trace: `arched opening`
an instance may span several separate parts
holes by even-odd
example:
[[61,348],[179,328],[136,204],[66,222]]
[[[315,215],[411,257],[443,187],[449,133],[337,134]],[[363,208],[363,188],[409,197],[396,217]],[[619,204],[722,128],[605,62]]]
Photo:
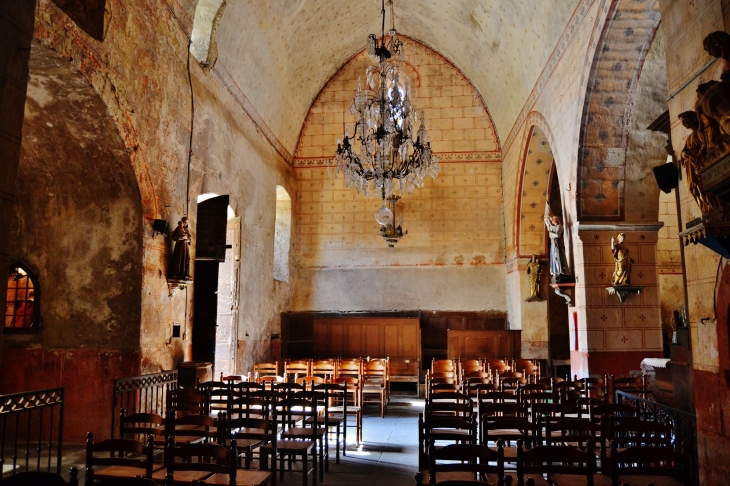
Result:
[[291,235],[292,209],[291,197],[283,186],[276,185],[276,213],[275,226],[274,249],[273,278],[278,281],[285,282],[289,282],[289,255]]
[[37,276],[32,272],[27,264],[15,261],[10,267],[7,280],[4,322],[4,333],[37,333],[40,326],[40,286]]
[[139,186],[122,138],[104,102],[86,80],[58,52],[34,43],[30,53],[28,84],[17,178],[17,200],[8,233],[10,257],[26,264],[44,288],[42,309],[38,305],[38,287],[34,293],[34,311],[42,325],[34,336],[6,335],[4,348],[0,388],[7,392],[65,385],[68,399],[65,420],[70,440],[82,440],[85,431],[106,432],[110,424],[110,400],[105,396],[94,401],[87,400],[89,386],[106,386],[110,376],[134,376],[139,368],[140,329],[143,270],[143,214]]
[[[555,372],[560,376],[564,376],[570,372],[570,350],[576,346],[571,346],[569,324],[569,310],[565,299],[549,288],[548,297],[548,324],[550,359]],[[555,215],[563,221],[562,201],[559,180],[554,163],[549,180],[549,187],[546,199]]]
[[197,4],[191,37],[190,51],[193,55],[200,63],[205,65],[214,64],[217,57],[217,52],[215,40],[216,30],[226,4],[226,0],[200,0]]

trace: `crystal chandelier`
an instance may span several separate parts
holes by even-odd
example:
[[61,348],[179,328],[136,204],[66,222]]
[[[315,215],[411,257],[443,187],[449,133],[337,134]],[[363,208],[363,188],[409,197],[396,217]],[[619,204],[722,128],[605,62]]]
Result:
[[355,188],[369,197],[373,193],[383,197],[383,209],[387,209],[384,200],[396,193],[411,192],[417,187],[423,187],[425,176],[436,177],[440,170],[438,157],[432,154],[423,111],[418,116],[411,102],[409,82],[400,80],[399,65],[404,59],[404,46],[393,27],[387,40],[384,33],[385,17],[385,4],[382,0],[382,36],[379,42],[375,34],[369,34],[367,52],[378,64],[369,67],[366,72],[367,85],[365,91],[359,78],[357,92],[351,107],[351,113],[356,116],[354,131],[350,135],[350,126],[346,127],[343,141],[339,140],[335,158],[335,177],[343,172],[346,186]]

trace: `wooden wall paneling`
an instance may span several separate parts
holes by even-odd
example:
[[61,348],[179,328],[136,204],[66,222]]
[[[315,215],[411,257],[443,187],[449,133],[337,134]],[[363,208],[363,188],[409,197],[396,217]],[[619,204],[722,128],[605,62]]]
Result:
[[362,335],[361,350],[362,356],[367,356],[375,358],[380,357],[385,357],[384,350],[385,346],[382,338],[381,337],[381,331],[383,326],[382,322],[363,319],[362,327],[363,327]]
[[480,330],[452,330],[448,331],[448,342],[447,357],[452,359],[461,358],[483,358],[487,359],[504,358],[520,358],[520,346],[516,345],[520,340],[521,331],[504,330],[500,331]]
[[383,355],[393,358],[399,358],[403,357],[403,333],[401,332],[402,328],[398,323],[387,321],[383,324],[384,344]]

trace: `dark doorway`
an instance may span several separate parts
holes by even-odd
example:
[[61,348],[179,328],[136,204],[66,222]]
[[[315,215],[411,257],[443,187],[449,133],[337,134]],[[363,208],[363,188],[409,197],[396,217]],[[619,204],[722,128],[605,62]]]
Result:
[[215,363],[216,332],[217,320],[219,263],[225,261],[226,247],[227,213],[229,202],[229,195],[212,198],[199,203],[197,212],[196,251],[194,270],[194,295],[192,345],[193,360]]
[[[551,363],[554,366],[569,366],[570,354],[569,316],[567,303],[564,298],[556,294],[552,288],[548,288],[548,311],[549,343]],[[548,196],[549,204],[555,215],[564,223],[561,194],[555,164],[552,166]]]

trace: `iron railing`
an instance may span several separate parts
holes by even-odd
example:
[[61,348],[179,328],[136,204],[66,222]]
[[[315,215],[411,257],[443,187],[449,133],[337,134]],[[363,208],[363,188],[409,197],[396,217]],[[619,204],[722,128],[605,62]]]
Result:
[[676,451],[680,452],[682,443],[686,443],[688,462],[687,466],[689,484],[693,486],[699,486],[699,476],[697,442],[697,426],[696,415],[661,404],[654,401],[639,397],[628,392],[616,391],[616,403],[626,403],[637,407],[640,420],[659,422],[666,420],[670,424],[672,432],[672,444]]
[[[0,477],[10,473],[14,474],[24,467],[25,472],[31,470],[32,463],[35,462],[35,470],[52,472],[55,446],[55,472],[60,474],[62,460],[64,404],[64,388],[52,388],[12,394],[0,395]],[[44,459],[46,452],[47,456],[47,463]],[[7,461],[6,454],[10,454]]]
[[165,371],[165,372],[118,379],[114,381],[111,437],[117,437],[116,430],[117,418],[122,408],[126,410],[128,414],[139,413],[153,413],[164,415],[166,404],[166,395],[168,390],[177,388],[178,376],[178,371]]

